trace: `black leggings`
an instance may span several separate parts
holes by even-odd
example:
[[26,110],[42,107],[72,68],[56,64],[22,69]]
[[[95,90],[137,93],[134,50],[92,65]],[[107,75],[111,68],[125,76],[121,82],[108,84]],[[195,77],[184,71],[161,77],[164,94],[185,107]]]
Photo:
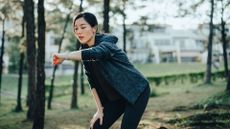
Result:
[[135,129],[137,128],[143,114],[148,102],[150,91],[149,85],[141,94],[134,105],[133,105],[129,103],[123,99],[120,99],[116,101],[109,101],[104,104],[104,111],[103,124],[101,125],[99,124],[99,120],[96,121],[94,125],[93,129],[109,129],[110,126],[124,113],[122,120],[121,127],[121,129]]

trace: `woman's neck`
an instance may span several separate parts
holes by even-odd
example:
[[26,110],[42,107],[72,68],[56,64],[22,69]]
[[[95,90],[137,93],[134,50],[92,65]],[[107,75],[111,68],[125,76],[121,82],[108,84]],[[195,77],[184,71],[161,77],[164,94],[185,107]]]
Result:
[[91,47],[95,44],[95,36],[93,36],[87,43],[88,46]]

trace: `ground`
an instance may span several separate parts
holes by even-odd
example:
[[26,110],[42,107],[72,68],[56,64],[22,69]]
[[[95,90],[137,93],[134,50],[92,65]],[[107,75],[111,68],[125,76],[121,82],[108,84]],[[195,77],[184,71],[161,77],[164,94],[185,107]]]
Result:
[[[201,103],[211,96],[223,92],[225,88],[225,84],[222,79],[222,81],[217,82],[213,85],[199,85],[199,84],[188,86],[167,86],[155,88],[158,90],[159,96],[155,97],[150,97],[148,105],[141,121],[139,125],[138,129],[228,129],[228,126],[222,122],[222,118],[227,120],[227,124],[229,124],[230,117],[230,113],[229,108],[220,107],[207,110],[205,108],[195,108],[195,105]],[[84,105],[80,105],[80,109],[76,110],[69,110],[69,101],[68,103],[64,97],[63,101],[54,101],[52,110],[46,110],[45,125],[45,129],[88,129],[90,120],[95,111],[95,106],[93,101],[88,103]],[[1,113],[0,118],[0,129],[31,129],[32,125],[32,122],[25,121],[25,117],[26,111],[19,113],[12,112],[12,110],[4,110],[5,113]],[[212,118],[217,120],[211,120],[205,121],[215,125],[209,126],[204,124],[201,120],[206,120],[206,118]],[[118,129],[120,124],[121,118],[110,128],[113,129]],[[84,103],[85,99],[81,99],[79,103]],[[195,119],[198,116],[202,119],[197,121]],[[193,120],[189,124],[188,120]]]

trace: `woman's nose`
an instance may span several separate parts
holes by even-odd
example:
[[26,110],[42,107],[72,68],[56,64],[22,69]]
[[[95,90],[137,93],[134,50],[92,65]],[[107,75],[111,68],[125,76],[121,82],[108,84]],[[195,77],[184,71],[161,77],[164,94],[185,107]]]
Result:
[[77,35],[83,34],[82,33],[82,31],[80,29],[77,31]]

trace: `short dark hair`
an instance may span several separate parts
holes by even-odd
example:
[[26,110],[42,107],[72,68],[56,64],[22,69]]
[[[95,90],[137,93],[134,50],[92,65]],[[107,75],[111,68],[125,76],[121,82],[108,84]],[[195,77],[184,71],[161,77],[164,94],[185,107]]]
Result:
[[96,16],[94,14],[87,12],[82,12],[78,14],[74,17],[73,22],[73,27],[75,25],[75,21],[80,18],[84,18],[84,20],[88,23],[90,23],[88,24],[92,27],[94,27],[98,25],[98,22]]

